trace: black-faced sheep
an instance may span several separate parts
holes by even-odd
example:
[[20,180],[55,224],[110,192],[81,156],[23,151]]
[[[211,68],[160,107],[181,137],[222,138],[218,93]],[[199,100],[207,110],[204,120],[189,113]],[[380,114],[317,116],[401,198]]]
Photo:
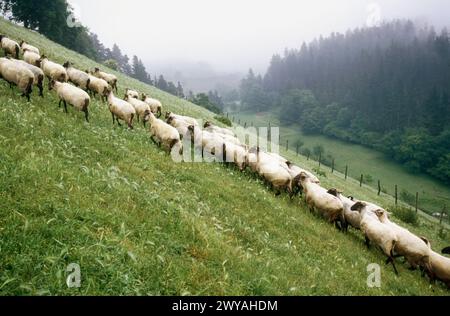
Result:
[[118,79],[115,75],[111,74],[109,74],[100,70],[99,68],[95,68],[93,72],[91,74],[96,77],[105,80],[114,90],[115,88],[116,94],[118,91],[118,87],[117,85]]
[[129,103],[125,101],[114,96],[113,92],[110,91],[107,99],[108,101],[109,109],[112,115],[113,125],[115,124],[115,121],[117,121],[118,125],[121,126],[119,119],[125,121],[130,129],[133,129],[133,120],[136,115],[136,112],[133,106]]
[[0,35],[0,45],[3,50],[4,50],[5,56],[12,55],[15,59],[19,59],[20,49],[20,48],[19,44],[15,41],[10,39],[3,35]]
[[67,82],[68,80],[68,76],[65,68],[62,66],[54,62],[49,60],[44,54],[39,61],[40,63],[41,68],[46,76],[49,80],[49,81],[53,80],[61,82]]
[[75,68],[68,60],[63,66],[66,70],[68,76],[68,80],[74,84],[75,86],[87,91],[89,90],[90,80],[91,82],[90,76],[86,73],[80,70]]
[[18,64],[7,58],[0,58],[0,76],[4,79],[9,83],[11,88],[15,84],[23,94],[21,95],[26,97],[29,102],[30,100],[30,95],[32,92],[32,88],[35,78],[33,73],[27,68]]
[[85,113],[85,120],[89,123],[89,113],[88,109],[90,102],[90,98],[88,94],[83,90],[72,85],[68,83],[63,83],[53,80],[49,83],[49,90],[55,90],[59,98],[59,107],[63,102],[65,112],[68,113],[67,108],[67,102],[71,105],[76,109]]

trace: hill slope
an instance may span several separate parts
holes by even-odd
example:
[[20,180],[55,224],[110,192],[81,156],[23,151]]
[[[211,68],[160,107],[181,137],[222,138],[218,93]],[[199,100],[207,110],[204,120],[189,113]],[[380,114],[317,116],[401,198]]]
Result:
[[[149,294],[238,295],[396,295],[449,295],[442,285],[431,286],[418,272],[409,272],[404,265],[399,265],[400,276],[396,278],[391,267],[384,267],[384,256],[374,249],[367,250],[359,233],[342,234],[323,221],[310,214],[299,199],[291,201],[285,195],[278,199],[257,179],[246,173],[214,164],[177,164],[152,144],[146,132],[141,126],[132,131],[112,126],[107,106],[95,100],[91,107],[91,124],[85,123],[82,115],[69,108],[68,116],[58,109],[56,97],[47,91],[44,100],[33,94],[32,102],[27,103],[16,90],[11,91],[4,81],[0,81],[0,293],[6,295],[145,295]],[[43,49],[50,58],[60,62],[70,60],[82,69],[95,66],[94,62],[61,47],[36,34],[0,20],[0,32],[16,39],[22,38]],[[167,108],[181,114],[211,119],[214,114],[117,73],[121,95],[126,87],[132,87],[161,99]],[[438,236],[436,226],[424,221],[415,231],[429,237],[437,249],[450,244],[449,240]],[[68,289],[65,283],[66,268],[72,262],[81,266],[82,282],[80,289]],[[367,287],[367,266],[370,262],[382,265],[382,287],[374,290]],[[372,193],[358,188],[355,183],[347,183],[348,190],[364,198],[372,197]],[[342,185],[339,178],[330,176],[324,180],[325,185]],[[391,201],[375,198],[371,199],[387,204]]]

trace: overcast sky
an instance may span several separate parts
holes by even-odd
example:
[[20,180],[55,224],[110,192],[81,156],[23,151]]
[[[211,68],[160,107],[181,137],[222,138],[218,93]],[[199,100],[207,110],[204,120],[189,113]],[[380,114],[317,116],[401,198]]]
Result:
[[110,48],[115,42],[129,55],[135,54],[150,64],[183,61],[191,62],[206,61],[218,70],[227,72],[244,71],[250,67],[264,70],[273,54],[283,52],[284,48],[299,47],[303,41],[309,41],[321,34],[325,36],[334,31],[344,32],[348,29],[363,26],[377,21],[379,16],[383,21],[398,18],[418,19],[440,27],[450,24],[450,0],[312,0],[308,1],[296,0],[143,0],[116,1],[106,0],[70,0],[83,24],[99,35],[101,41]]

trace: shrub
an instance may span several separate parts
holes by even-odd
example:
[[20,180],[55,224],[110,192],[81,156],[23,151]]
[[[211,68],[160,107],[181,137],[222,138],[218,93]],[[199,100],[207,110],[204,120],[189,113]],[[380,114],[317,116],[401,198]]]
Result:
[[419,221],[417,213],[413,210],[409,208],[405,207],[394,207],[393,210],[394,215],[402,221],[409,224],[416,226],[419,224]]
[[367,175],[364,175],[365,182],[370,184],[374,182],[374,181],[373,177],[369,174],[365,174]]
[[318,168],[314,168],[313,171],[317,174],[315,175],[321,176],[326,178],[327,177],[326,172],[323,171]]
[[442,226],[438,233],[438,235],[441,239],[446,240],[447,236],[447,230],[444,228]]
[[400,192],[400,197],[401,199],[409,204],[413,204],[415,202],[415,198],[414,194],[412,194],[405,190],[402,190],[401,194]]
[[231,127],[232,125],[232,124],[231,120],[226,117],[222,116],[215,116],[214,118],[218,121],[226,125],[227,126]]

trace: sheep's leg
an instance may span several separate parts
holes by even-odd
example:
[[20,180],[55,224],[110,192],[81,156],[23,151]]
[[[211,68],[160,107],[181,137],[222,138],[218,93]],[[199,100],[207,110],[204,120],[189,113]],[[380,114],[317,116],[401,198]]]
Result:
[[113,127],[115,124],[115,118],[114,113],[111,112],[112,116],[113,123]]
[[138,124],[140,122],[140,118],[139,114],[136,115],[137,120]]
[[116,120],[117,124],[121,127],[122,125],[119,120],[117,116],[116,115]]
[[41,83],[38,87],[39,89],[39,95],[40,97],[44,97],[43,92],[43,87]]
[[85,119],[88,124],[89,122],[89,113],[87,109],[84,110],[85,115]]
[[62,99],[60,99],[59,102],[59,108],[61,108]]
[[64,108],[65,113],[68,113],[67,106],[67,104],[65,100],[63,100]]
[[395,264],[395,261],[393,257],[390,257],[388,258],[390,263],[392,263],[393,268],[396,275],[397,275],[399,274]]
[[368,249],[369,247],[370,249],[370,240],[366,235],[365,238],[365,243]]

